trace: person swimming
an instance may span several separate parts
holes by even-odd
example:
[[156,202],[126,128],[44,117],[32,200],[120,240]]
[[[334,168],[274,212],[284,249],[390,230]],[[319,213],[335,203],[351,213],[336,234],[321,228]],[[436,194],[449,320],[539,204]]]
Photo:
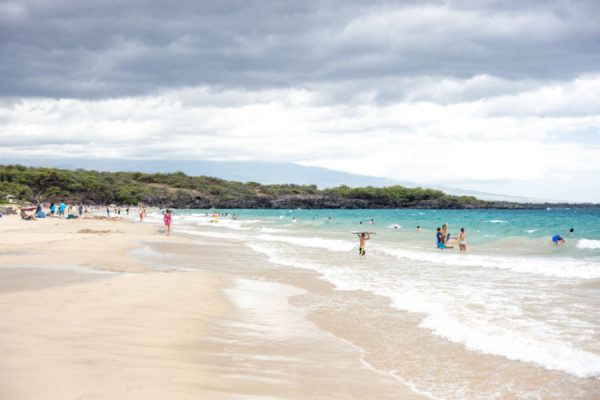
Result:
[[553,244],[557,246],[559,245],[563,245],[566,241],[565,240],[560,234],[557,234],[553,236],[552,239]]
[[366,254],[365,249],[365,242],[366,240],[370,240],[370,235],[367,233],[360,233],[359,236],[359,254],[360,256],[364,256]]

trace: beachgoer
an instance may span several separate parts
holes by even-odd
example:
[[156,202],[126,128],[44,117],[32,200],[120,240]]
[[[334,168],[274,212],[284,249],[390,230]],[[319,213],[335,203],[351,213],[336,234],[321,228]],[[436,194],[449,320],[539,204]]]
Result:
[[21,208],[20,213],[20,217],[24,220],[36,220],[36,216],[34,215],[29,214],[28,211],[32,209],[25,209]]
[[106,210],[107,216],[107,218],[110,218],[110,207],[107,206]]
[[42,206],[39,204],[38,204],[35,211],[35,215],[38,215],[42,210]]
[[448,225],[445,223],[444,223],[441,230],[443,235],[442,237],[442,241],[444,244],[445,245],[450,235],[449,236],[448,229]]
[[82,216],[83,212],[83,205],[80,203],[78,207],[78,213],[80,217]]
[[54,202],[52,202],[50,206],[50,214],[53,215],[55,214],[56,210],[56,206]]
[[566,242],[564,238],[559,234],[557,234],[552,237],[552,241],[556,246],[561,245],[562,245]]
[[140,222],[143,222],[143,220],[145,216],[145,208],[142,206],[140,206],[139,210],[139,214]]
[[569,233],[574,233],[574,228],[570,228]]
[[164,214],[163,217],[163,221],[165,225],[167,235],[171,234],[170,233],[170,231],[172,220],[171,209],[167,209]]
[[417,225],[416,230],[419,234],[421,231],[421,226],[419,225]]
[[458,236],[459,246],[460,251],[466,251],[466,247],[467,245],[465,229],[463,228],[461,228]]
[[129,207],[127,207],[126,210],[126,214],[128,217],[129,213]]
[[444,235],[439,226],[436,230],[436,236],[437,248],[440,249],[444,249],[445,247],[444,240],[443,242]]
[[60,217],[64,217],[65,210],[66,208],[66,204],[63,202],[60,203],[58,210],[58,214]]
[[370,240],[370,236],[368,233],[364,233],[364,232],[359,234],[359,254],[360,256],[364,256],[366,254],[365,249],[365,242],[366,240]]
[[370,219],[370,223],[371,225],[375,225],[375,223],[374,219]]

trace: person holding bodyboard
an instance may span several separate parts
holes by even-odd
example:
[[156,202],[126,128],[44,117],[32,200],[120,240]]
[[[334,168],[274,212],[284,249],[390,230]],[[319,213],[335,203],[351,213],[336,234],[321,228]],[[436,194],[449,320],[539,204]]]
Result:
[[359,238],[359,254],[360,256],[364,256],[366,254],[365,249],[365,244],[366,240],[370,240],[370,234],[375,233],[373,232],[359,232],[355,231],[351,233],[353,234],[357,234]]

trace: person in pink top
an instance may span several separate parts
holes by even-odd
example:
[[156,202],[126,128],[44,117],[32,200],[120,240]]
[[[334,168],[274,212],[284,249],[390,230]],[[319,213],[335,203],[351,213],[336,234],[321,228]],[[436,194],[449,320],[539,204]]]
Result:
[[170,233],[170,231],[172,220],[171,210],[169,209],[167,209],[164,214],[163,219],[163,221],[166,227],[166,232],[168,236]]

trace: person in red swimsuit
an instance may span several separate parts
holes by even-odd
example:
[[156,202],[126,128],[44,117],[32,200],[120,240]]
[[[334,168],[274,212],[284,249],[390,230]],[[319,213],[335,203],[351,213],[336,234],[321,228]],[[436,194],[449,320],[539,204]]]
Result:
[[166,232],[168,236],[170,234],[170,230],[172,221],[171,209],[167,209],[163,217],[163,221],[166,227]]

